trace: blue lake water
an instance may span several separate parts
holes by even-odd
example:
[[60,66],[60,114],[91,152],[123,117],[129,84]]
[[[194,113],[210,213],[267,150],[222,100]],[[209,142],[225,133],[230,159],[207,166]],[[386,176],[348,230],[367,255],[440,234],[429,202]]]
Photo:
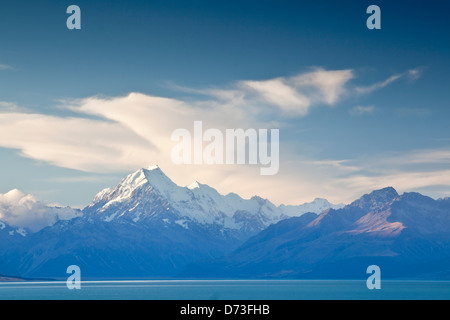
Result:
[[140,299],[151,300],[334,300],[338,299],[351,300],[374,300],[378,299],[395,300],[425,299],[444,300],[450,299],[450,281],[381,281],[381,289],[369,290],[366,286],[366,282],[356,280],[352,281],[344,280],[331,281],[327,280],[202,280],[172,280],[157,281],[149,280],[137,281],[83,281],[80,289],[68,289],[64,281],[40,282],[0,282],[0,300],[14,300],[27,299],[52,300],[81,299],[94,300],[98,299],[115,300]]

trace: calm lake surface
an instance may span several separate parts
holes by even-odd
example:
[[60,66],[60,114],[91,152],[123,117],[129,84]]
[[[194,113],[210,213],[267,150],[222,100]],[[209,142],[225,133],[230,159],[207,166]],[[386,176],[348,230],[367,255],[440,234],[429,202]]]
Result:
[[189,280],[139,280],[137,281],[83,281],[79,290],[75,289],[69,290],[65,281],[39,282],[0,282],[0,300],[36,299],[41,300],[72,300],[81,299],[94,300],[98,299],[107,300],[203,300],[338,300],[374,300],[378,299],[397,300],[425,300],[429,299],[438,300],[450,300],[450,281],[394,281],[386,280],[381,282],[381,289],[368,290],[365,281],[355,280],[351,281],[345,280],[332,281],[328,280]]

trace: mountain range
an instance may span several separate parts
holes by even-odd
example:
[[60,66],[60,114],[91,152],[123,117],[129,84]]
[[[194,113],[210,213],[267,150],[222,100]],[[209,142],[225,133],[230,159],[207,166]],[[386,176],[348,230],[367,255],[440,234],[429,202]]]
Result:
[[371,192],[347,205],[334,205],[323,199],[317,199],[310,203],[296,206],[275,205],[268,200],[255,196],[250,199],[244,199],[233,193],[223,196],[210,186],[196,182],[186,187],[178,186],[167,177],[157,165],[127,175],[114,189],[105,189],[98,193],[87,207],[67,218],[68,208],[61,208],[67,214],[65,219],[56,219],[38,231],[10,225],[4,218],[0,223],[0,274],[4,274],[30,278],[65,278],[67,266],[74,264],[80,266],[84,279],[95,278],[273,278],[364,278],[367,265],[378,264],[386,278],[419,278],[448,279],[450,275],[450,202],[449,198],[436,200],[417,193],[405,193],[400,195],[391,187]]
[[357,279],[367,277],[366,270],[369,265],[378,265],[381,269],[384,278],[411,279],[448,279],[450,275],[450,198],[435,200],[417,193],[405,193],[401,196],[391,186],[365,195],[341,209],[328,209],[318,215],[311,213],[281,221],[267,228],[247,241],[232,253],[213,262],[190,266],[183,274],[187,277],[196,277],[201,274],[205,277],[262,278]]

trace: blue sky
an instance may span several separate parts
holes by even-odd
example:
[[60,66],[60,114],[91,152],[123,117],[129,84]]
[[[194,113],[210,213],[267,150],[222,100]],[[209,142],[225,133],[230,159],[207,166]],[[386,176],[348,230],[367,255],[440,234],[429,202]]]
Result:
[[[325,1],[35,1],[7,1],[0,2],[0,131],[0,194],[16,188],[48,202],[80,206],[87,205],[99,189],[113,186],[127,173],[157,162],[174,181],[182,185],[197,179],[217,188],[222,193],[234,191],[246,197],[257,194],[278,203],[301,203],[321,196],[336,202],[345,202],[375,188],[391,185],[401,191],[419,191],[434,197],[450,195],[449,75],[450,71],[449,22],[450,4],[444,1]],[[213,91],[247,93],[249,81],[272,84],[290,85],[295,77],[317,76],[321,71],[323,76],[314,88],[323,89],[321,98],[310,96],[310,92],[298,91],[312,100],[305,113],[288,112],[278,105],[267,104],[273,111],[264,113],[252,99],[233,107],[249,112],[246,117],[259,113],[255,118],[229,118],[229,123],[247,127],[272,126],[275,120],[280,130],[280,173],[272,177],[260,177],[254,167],[174,167],[167,158],[147,154],[146,143],[155,143],[155,133],[135,119],[126,120],[127,112],[134,112],[136,104],[148,105],[148,112],[140,120],[155,129],[160,118],[176,121],[180,116],[175,110],[173,115],[160,106],[153,110],[154,97],[162,97],[194,107],[200,103],[226,105],[235,101],[222,101]],[[66,29],[66,9],[71,3],[81,7],[82,30]],[[371,3],[381,7],[381,30],[368,30],[366,9]],[[334,78],[339,94],[333,99],[324,83]],[[211,126],[220,125],[213,114],[203,120]],[[202,119],[203,113],[199,111],[195,119]],[[125,158],[123,153],[136,155]],[[275,89],[265,86],[271,93]]]

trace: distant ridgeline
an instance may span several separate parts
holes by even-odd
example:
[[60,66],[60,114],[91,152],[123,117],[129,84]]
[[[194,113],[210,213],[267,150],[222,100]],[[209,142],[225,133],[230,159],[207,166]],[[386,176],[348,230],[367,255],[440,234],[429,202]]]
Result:
[[67,278],[66,270],[69,265],[79,265],[83,279],[190,278],[232,278],[365,279],[367,266],[375,264],[381,268],[382,278],[427,279],[450,279],[450,199],[435,200],[417,193],[407,193],[400,195],[391,187],[374,191],[347,205],[334,205],[323,199],[297,206],[276,206],[267,200],[257,197],[246,200],[235,194],[222,195],[209,186],[196,182],[187,187],[181,187],[172,182],[157,166],[148,169],[142,169],[127,176],[113,189],[106,189],[97,194],[92,203],[82,210],[82,215],[66,220],[61,220],[38,231],[15,232],[16,228],[0,221],[0,273],[35,278]]

